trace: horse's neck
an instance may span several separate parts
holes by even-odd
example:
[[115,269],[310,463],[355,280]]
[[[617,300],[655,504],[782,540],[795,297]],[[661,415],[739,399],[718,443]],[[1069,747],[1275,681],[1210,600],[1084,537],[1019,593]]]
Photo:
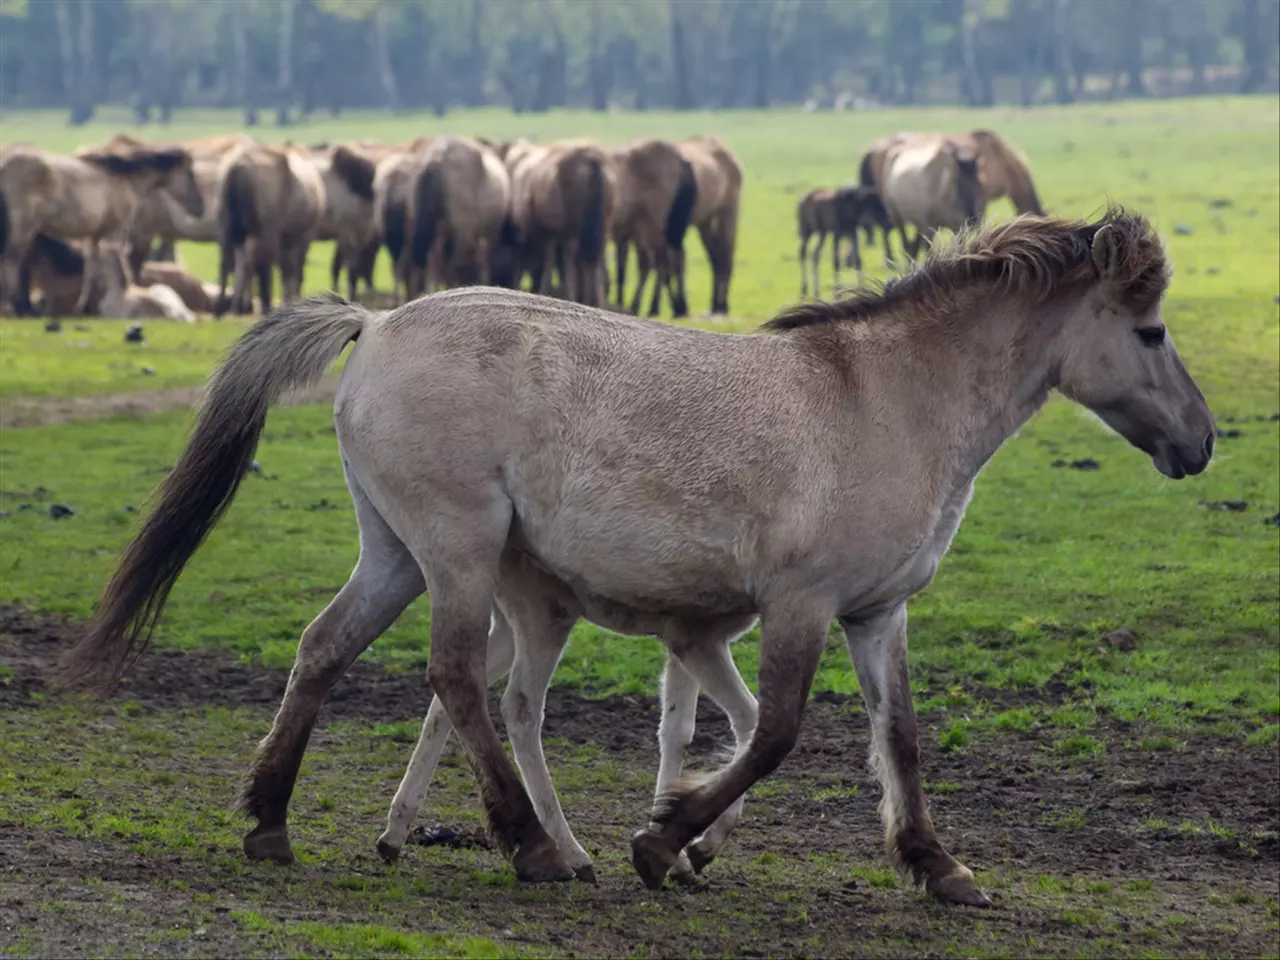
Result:
[[907,331],[905,344],[901,328],[895,335],[903,349],[910,350],[919,362],[902,368],[893,348],[874,352],[886,369],[879,379],[892,396],[890,402],[919,410],[934,433],[933,441],[952,464],[956,484],[969,483],[995,451],[1042,407],[1055,381],[1057,338],[1067,306],[1060,304],[1028,309],[1009,299],[1002,306],[992,307],[975,302],[949,314],[942,325],[935,319],[923,319],[919,330]]

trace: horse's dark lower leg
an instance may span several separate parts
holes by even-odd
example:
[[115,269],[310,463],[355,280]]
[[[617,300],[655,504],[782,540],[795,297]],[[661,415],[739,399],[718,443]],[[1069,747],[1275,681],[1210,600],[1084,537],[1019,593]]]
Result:
[[[625,286],[627,267],[627,262],[629,258],[629,243],[626,239],[615,240],[615,284],[616,288],[614,300],[619,311],[626,310],[625,295]],[[635,313],[637,308],[633,305],[631,312]]]
[[[273,277],[273,263],[271,259],[265,256],[259,258],[254,265],[259,292],[260,304],[260,311],[262,316],[267,316],[271,309]],[[251,304],[247,304],[247,312],[251,312]]]
[[905,606],[870,620],[843,623],[873,731],[873,762],[883,790],[880,811],[884,824],[887,855],[895,867],[944,901],[986,906],[990,901],[979,890],[971,872],[947,852],[938,841],[923,792],[919,767],[918,729],[909,686]]
[[759,675],[759,719],[748,746],[731,764],[694,789],[677,790],[655,811],[653,824],[632,839],[633,866],[650,889],[658,889],[682,849],[701,834],[755,783],[776,769],[798,740],[805,702],[827,635],[830,611],[816,609],[767,612],[763,615]]
[[669,297],[672,305],[673,317],[680,318],[688,316],[688,307],[685,289],[685,257],[683,246],[670,246],[667,251],[670,268],[668,284]]
[[[241,801],[242,810],[257,820],[257,825],[243,840],[244,853],[252,859],[268,859],[287,864],[293,860],[287,829],[287,808],[308,739],[325,696],[358,655],[383,633],[425,587],[419,570],[409,554],[391,540],[373,541],[366,524],[362,522],[362,553],[350,580],[304,632],[281,706],[249,772]],[[369,509],[357,504],[358,517]]]
[[[331,262],[331,289],[337,292],[340,283],[344,260],[340,243],[336,244]],[[354,299],[354,277],[353,268],[348,268],[348,282],[351,293],[350,299]]]

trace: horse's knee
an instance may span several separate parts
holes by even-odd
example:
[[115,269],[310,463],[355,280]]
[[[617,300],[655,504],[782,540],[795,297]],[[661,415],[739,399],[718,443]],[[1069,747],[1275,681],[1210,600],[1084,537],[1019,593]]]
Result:
[[753,734],[749,749],[760,765],[768,770],[776,768],[794,748],[799,739],[800,718],[774,718],[772,723],[758,725]]

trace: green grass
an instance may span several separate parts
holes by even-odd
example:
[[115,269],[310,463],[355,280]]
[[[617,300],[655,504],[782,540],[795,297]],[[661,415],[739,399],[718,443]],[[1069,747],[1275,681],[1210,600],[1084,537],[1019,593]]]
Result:
[[[1255,744],[1273,743],[1280,668],[1277,527],[1258,522],[1280,510],[1280,452],[1276,424],[1259,420],[1280,410],[1276,263],[1280,258],[1280,129],[1275,97],[1088,106],[1037,110],[877,112],[835,118],[794,113],[512,117],[492,110],[419,121],[365,115],[288,133],[303,140],[376,135],[400,141],[412,133],[466,129],[497,135],[590,133],[612,143],[643,134],[719,133],[743,158],[747,180],[729,329],[749,329],[795,298],[794,204],[810,186],[851,180],[861,145],[888,130],[996,126],[1029,153],[1045,203],[1055,213],[1087,216],[1112,198],[1150,215],[1164,233],[1177,270],[1165,311],[1168,325],[1218,417],[1238,421],[1207,475],[1174,484],[1158,477],[1146,457],[1058,398],[1000,451],[980,478],[965,521],[934,583],[911,603],[912,676],[921,709],[957,710],[947,746],[962,749],[971,729],[1023,734],[1042,722],[1064,734],[1110,716],[1168,726],[1231,725]],[[226,648],[273,665],[288,665],[301,630],[344,581],[356,557],[356,537],[327,408],[286,408],[273,412],[258,456],[265,476],[248,478],[238,500],[176,587],[156,640],[165,646]],[[0,446],[0,600],[86,616],[138,518],[133,512],[180,450],[189,414],[174,413],[144,418],[3,431]],[[0,397],[88,394],[197,383],[241,324],[149,325],[146,347],[125,346],[120,322],[85,321],[90,330],[45,334],[36,321],[0,321]],[[662,650],[652,639],[621,640],[584,624],[577,629],[555,680],[593,692],[655,692]],[[419,599],[370,654],[387,662],[418,664],[426,655],[427,604]],[[5,135],[64,149],[114,133],[114,123],[69,132],[44,114],[6,117]],[[1022,707],[983,713],[993,690],[1038,690],[1051,680],[1065,682],[1081,700],[1040,716]],[[832,644],[819,667],[815,688],[853,693],[856,687],[843,645]],[[699,243],[690,237],[692,300],[700,310],[708,294]],[[184,114],[173,136],[213,132],[229,115]],[[1135,630],[1137,650],[1122,653],[1099,643],[1101,634],[1121,626]],[[757,636],[736,643],[735,656],[749,679],[755,676]],[[1097,457],[1103,468],[1089,473],[1050,468],[1053,459]],[[211,278],[211,251],[188,244],[182,255]],[[1243,514],[1202,509],[1199,503],[1247,499]],[[76,517],[54,522],[46,509],[55,500],[74,506]],[[312,269],[312,290],[328,274]]]

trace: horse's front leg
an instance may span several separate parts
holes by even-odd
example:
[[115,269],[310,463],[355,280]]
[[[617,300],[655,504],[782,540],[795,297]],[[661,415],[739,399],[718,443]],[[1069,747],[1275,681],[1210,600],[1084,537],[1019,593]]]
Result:
[[759,721],[746,747],[732,763],[699,784],[677,784],[662,800],[649,828],[636,834],[632,842],[633,866],[650,889],[658,889],[683,848],[702,834],[756,782],[776,769],[797,742],[809,688],[823,648],[832,612],[823,599],[798,596],[781,605],[768,605],[763,612],[759,675]]
[[86,315],[93,286],[93,280],[99,261],[99,240],[95,237],[89,237],[87,241],[84,263],[85,267],[82,276],[81,290],[74,311],[78,315]]
[[949,854],[938,841],[927,807],[919,767],[918,729],[909,686],[905,605],[868,619],[841,620],[873,730],[872,764],[883,788],[880,811],[885,827],[886,852],[894,867],[943,901],[979,906],[991,903],[979,889],[970,870]]

